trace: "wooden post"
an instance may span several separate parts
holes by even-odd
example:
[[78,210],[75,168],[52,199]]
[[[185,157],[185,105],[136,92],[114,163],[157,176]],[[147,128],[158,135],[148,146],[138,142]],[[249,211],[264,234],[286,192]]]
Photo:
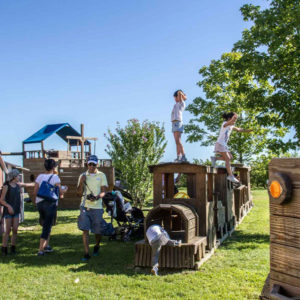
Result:
[[25,145],[23,141],[22,146],[23,158],[23,163],[25,158],[26,158],[25,147]]
[[41,140],[41,146],[42,154],[42,158],[45,158],[44,143],[43,140],[42,142]]
[[82,137],[81,142],[81,166],[84,167],[85,158],[84,151],[84,142],[85,144],[84,135],[84,124],[81,124],[81,139]]

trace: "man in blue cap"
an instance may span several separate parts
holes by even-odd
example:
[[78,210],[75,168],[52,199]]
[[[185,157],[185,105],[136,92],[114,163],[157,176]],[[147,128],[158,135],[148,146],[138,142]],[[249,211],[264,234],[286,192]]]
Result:
[[94,257],[99,255],[99,248],[101,237],[102,231],[103,213],[102,200],[107,190],[108,185],[106,177],[104,173],[100,172],[97,168],[98,163],[98,159],[96,155],[91,155],[87,161],[88,167],[87,171],[80,175],[78,182],[77,193],[81,197],[80,214],[78,218],[78,228],[83,231],[84,256],[81,260],[86,261],[91,258],[89,254],[89,231],[95,234],[95,241],[96,241],[93,252]]

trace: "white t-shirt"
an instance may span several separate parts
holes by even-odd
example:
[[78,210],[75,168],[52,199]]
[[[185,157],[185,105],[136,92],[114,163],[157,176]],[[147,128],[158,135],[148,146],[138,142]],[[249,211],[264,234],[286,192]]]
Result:
[[218,143],[224,146],[227,146],[228,141],[231,133],[233,129],[234,125],[230,125],[225,127],[223,126],[228,122],[223,122],[220,132],[217,142]]
[[159,238],[160,235],[165,234],[168,239],[169,237],[169,236],[167,232],[159,225],[152,225],[147,229],[146,234],[147,238],[150,244],[155,240]]
[[185,101],[178,101],[180,102],[176,102],[174,105],[171,116],[171,119],[172,123],[174,121],[180,121],[184,120],[182,118],[182,114],[186,106],[185,103]]
[[[61,183],[61,181],[58,175],[56,174],[40,174],[36,179],[35,183],[36,182],[40,187],[43,181],[48,181],[50,177],[51,175],[52,177],[49,183],[53,185],[54,186]],[[45,199],[39,198],[41,197],[36,197],[36,203],[38,203],[44,200]],[[57,203],[58,205],[58,200]]]

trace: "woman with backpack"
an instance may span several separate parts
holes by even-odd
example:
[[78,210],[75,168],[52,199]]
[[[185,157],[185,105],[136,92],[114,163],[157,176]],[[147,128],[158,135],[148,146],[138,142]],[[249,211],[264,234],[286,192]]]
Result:
[[16,254],[16,242],[18,230],[20,213],[21,213],[21,188],[33,186],[32,182],[27,184],[19,182],[19,178],[20,172],[16,169],[12,169],[7,175],[8,180],[4,183],[2,193],[1,192],[0,204],[4,206],[3,216],[5,224],[4,223],[4,228],[2,244],[2,253],[5,257],[8,253],[8,242],[11,230],[12,231],[11,244],[11,254]]
[[56,163],[53,159],[46,159],[44,163],[45,172],[41,174],[36,178],[34,192],[35,203],[39,212],[40,216],[40,222],[42,226],[42,233],[40,239],[39,251],[37,255],[41,256],[48,252],[52,252],[53,251],[49,244],[51,229],[54,223],[57,211],[58,199],[66,192],[67,188],[62,189],[61,184],[59,176],[55,173]]

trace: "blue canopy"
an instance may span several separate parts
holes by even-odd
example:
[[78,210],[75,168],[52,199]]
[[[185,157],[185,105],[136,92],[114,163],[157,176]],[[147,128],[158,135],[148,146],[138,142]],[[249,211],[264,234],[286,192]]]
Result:
[[[25,144],[38,143],[43,141],[48,138],[55,133],[59,136],[65,141],[67,142],[68,141],[67,136],[80,136],[82,135],[78,132],[72,127],[67,123],[63,123],[59,124],[52,124],[44,126],[44,127],[22,142]],[[70,145],[73,146],[77,145],[78,140],[68,140],[70,141]],[[90,143],[91,142],[87,141],[86,140],[85,145],[89,145]]]

